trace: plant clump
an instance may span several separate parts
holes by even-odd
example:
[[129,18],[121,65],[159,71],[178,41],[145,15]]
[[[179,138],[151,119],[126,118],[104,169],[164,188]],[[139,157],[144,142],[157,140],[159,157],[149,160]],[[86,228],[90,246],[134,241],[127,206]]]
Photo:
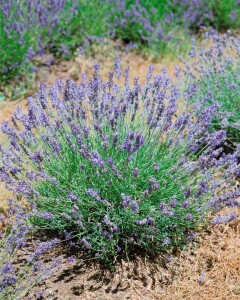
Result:
[[[6,150],[1,146],[2,161],[0,167],[0,174],[8,189],[23,197],[36,208],[31,218],[31,222],[40,229],[55,234],[88,251],[103,261],[112,263],[117,256],[128,255],[137,249],[143,253],[153,254],[185,245],[195,235],[195,231],[207,221],[211,214],[227,206],[232,207],[238,205],[237,198],[240,194],[240,190],[236,185],[234,179],[239,166],[236,153],[225,155],[222,147],[215,148],[226,140],[226,133],[223,129],[212,133],[208,130],[218,108],[215,104],[210,105],[200,112],[190,112],[187,106],[182,113],[178,108],[180,94],[177,87],[168,76],[165,67],[161,74],[153,76],[153,66],[150,67],[146,77],[146,82],[142,87],[137,77],[130,83],[129,68],[122,70],[118,57],[106,83],[101,77],[99,64],[94,66],[94,76],[89,79],[83,73],[82,82],[78,84],[68,79],[65,84],[59,80],[49,89],[42,84],[38,93],[28,99],[28,111],[25,115],[19,106],[11,120],[11,125],[7,122],[2,122],[2,131],[8,136],[9,146]],[[234,214],[229,220],[236,218]]]
[[209,42],[210,38],[207,32],[206,37],[208,44],[207,48],[202,47],[198,48],[194,41],[192,50],[189,53],[190,58],[185,62],[186,66],[184,70],[183,83],[190,96],[187,100],[195,107],[207,107],[214,104],[218,106],[216,115],[212,120],[209,130],[214,131],[222,129],[226,131],[227,137],[225,147],[230,151],[234,151],[240,142],[240,116],[239,112],[240,108],[240,39],[232,37],[230,30],[227,34],[221,36],[214,33],[211,38],[211,45],[209,48]]

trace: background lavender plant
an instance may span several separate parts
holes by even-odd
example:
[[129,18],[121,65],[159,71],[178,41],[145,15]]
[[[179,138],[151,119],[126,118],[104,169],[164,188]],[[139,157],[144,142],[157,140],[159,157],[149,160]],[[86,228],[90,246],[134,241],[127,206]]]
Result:
[[55,239],[47,241],[36,241],[35,239],[33,244],[31,240],[30,236],[34,229],[34,228],[29,222],[32,212],[28,212],[28,209],[24,206],[22,206],[16,201],[9,199],[9,208],[7,217],[0,215],[0,220],[1,222],[5,220],[6,225],[0,236],[0,299],[5,300],[11,300],[22,299],[31,291],[33,287],[40,283],[57,271],[60,267],[61,258],[59,257],[50,261],[49,263],[44,262],[44,255],[55,247],[59,240]]
[[222,36],[215,34],[209,38],[207,33],[206,35],[207,43],[210,38],[212,46],[210,48],[208,43],[206,48],[202,47],[198,48],[194,42],[192,50],[189,53],[190,58],[186,63],[186,67],[184,71],[185,75],[182,79],[187,87],[187,91],[190,102],[194,103],[195,107],[206,107],[213,104],[218,105],[218,113],[212,121],[209,128],[210,131],[222,129],[226,130],[227,134],[227,147],[233,150],[236,148],[236,143],[240,143],[240,116],[239,112],[240,106],[240,66],[240,39],[232,37],[230,32],[226,35],[222,35]]
[[[0,7],[0,28],[1,32],[0,45],[2,49],[5,49],[2,54],[0,60],[0,68],[1,80],[6,80],[19,73],[23,68],[28,67],[35,55],[42,55],[48,45],[50,46],[51,38],[52,35],[56,35],[55,29],[60,26],[64,19],[65,24],[67,25],[74,15],[77,5],[77,1],[68,1],[62,0],[58,1],[46,0],[27,1],[29,0],[19,1],[7,0],[2,3]],[[57,35],[65,33],[66,27],[61,26],[60,32]],[[71,6],[66,11],[67,4]]]
[[136,46],[134,47],[139,47],[139,45],[150,45],[151,43],[162,42],[167,42],[167,34],[166,29],[163,23],[160,22],[164,14],[164,7],[166,3],[164,1],[160,4],[159,9],[159,13],[161,11],[161,17],[158,13],[154,5],[155,4],[148,1],[144,2],[138,1],[123,1],[116,0],[112,1],[108,1],[111,8],[109,15],[109,31],[110,35],[114,38],[119,38],[127,44],[132,44]]
[[213,10],[214,18],[214,22],[216,29],[222,31],[220,30],[238,29],[240,26],[240,4],[239,0],[231,0],[227,1],[223,0],[218,0],[214,3]]
[[171,0],[167,2],[170,13],[169,17],[171,17],[173,22],[178,24],[186,28],[197,32],[200,28],[204,26],[206,27],[214,25],[214,15],[213,11],[214,3],[216,6],[216,0],[182,0]]
[[240,24],[239,22],[240,12],[240,5],[239,1],[233,0],[228,1],[222,0],[185,0],[181,1],[177,0],[168,0],[165,8],[170,12],[169,16],[174,23],[196,32],[202,28],[207,28],[210,26],[218,30],[226,30],[232,28],[239,28]]
[[[37,213],[31,217],[32,223],[43,229],[59,233],[66,239],[93,253],[98,257],[109,262],[117,255],[126,254],[137,248],[150,253],[156,253],[160,250],[184,245],[197,227],[204,223],[211,211],[217,211],[226,206],[238,205],[235,199],[239,196],[240,190],[235,185],[234,178],[238,165],[236,154],[225,155],[221,148],[214,152],[215,148],[226,140],[226,133],[222,130],[211,133],[207,130],[216,110],[216,106],[212,105],[196,115],[190,113],[187,107],[184,112],[177,116],[179,93],[178,89],[167,75],[165,68],[161,74],[152,77],[154,67],[150,67],[146,77],[146,84],[142,87],[136,77],[130,86],[129,68],[122,70],[119,59],[115,59],[114,72],[109,74],[109,80],[104,83],[99,73],[99,65],[94,66],[94,77],[89,79],[83,73],[81,85],[67,79],[65,84],[59,80],[49,89],[42,84],[38,93],[28,101],[28,113],[24,114],[19,107],[12,119],[12,126],[5,121],[2,125],[2,130],[9,138],[9,149],[2,149],[1,178],[6,183],[6,187],[15,193],[21,195],[37,208]],[[124,76],[124,84],[119,83]]]
[[[125,1],[115,0],[107,2],[113,6],[109,13],[109,22],[110,34],[114,37],[120,38],[127,43],[133,44],[136,47],[144,46],[155,50],[156,55],[161,55],[167,45],[171,40],[178,44],[186,43],[188,33],[197,33],[200,29],[212,27],[218,30],[233,28],[239,28],[240,24],[237,20],[240,16],[239,1],[197,0],[188,0],[180,1],[176,0],[154,1],[139,1],[127,0]],[[184,39],[179,39],[184,31]],[[171,47],[167,47],[169,52]]]

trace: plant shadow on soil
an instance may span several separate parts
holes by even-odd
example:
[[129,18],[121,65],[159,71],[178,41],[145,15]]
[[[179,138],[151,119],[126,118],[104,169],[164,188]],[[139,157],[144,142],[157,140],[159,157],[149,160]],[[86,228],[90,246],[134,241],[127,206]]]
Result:
[[[140,299],[149,300],[183,300],[181,299],[208,300],[212,299],[221,300],[237,300],[240,296],[240,226],[239,219],[229,224],[225,224],[215,227],[210,226],[192,243],[185,250],[177,251],[169,263],[165,257],[160,255],[154,258],[136,253],[127,260],[119,259],[115,265],[115,269],[111,271],[105,266],[99,263],[82,252],[77,253],[76,250],[60,247],[45,257],[46,261],[50,261],[53,256],[63,256],[63,260],[62,269],[37,288],[45,291],[43,299],[70,300],[80,299],[113,300],[127,299],[136,300]],[[67,258],[74,256],[76,257],[72,263],[67,262]],[[35,299],[31,293],[26,299]],[[200,279],[201,276],[205,278],[202,282]]]

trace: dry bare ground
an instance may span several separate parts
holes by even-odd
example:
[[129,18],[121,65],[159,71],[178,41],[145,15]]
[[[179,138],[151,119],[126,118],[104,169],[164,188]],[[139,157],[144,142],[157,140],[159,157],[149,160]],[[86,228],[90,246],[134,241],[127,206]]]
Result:
[[[44,299],[74,300],[79,299],[118,300],[123,299],[136,300],[140,299],[149,300],[163,299],[172,300],[180,300],[184,299],[195,300],[231,300],[240,299],[240,222],[236,221],[231,224],[208,228],[187,250],[181,252],[169,262],[160,258],[153,262],[139,257],[134,261],[124,262],[118,265],[114,273],[107,271],[99,265],[91,263],[80,256],[71,264],[67,262],[59,273],[45,282],[41,288],[45,290]],[[105,50],[106,55],[96,53],[95,59],[87,59],[81,55],[73,61],[57,63],[50,67],[41,67],[39,71],[39,80],[50,86],[58,78],[65,79],[69,77],[80,82],[82,72],[87,72],[90,76],[92,65],[97,62],[105,66],[101,71],[105,79],[113,64],[113,58],[118,54]],[[142,83],[145,78],[146,70],[152,62],[133,54],[127,54],[122,57],[123,65],[130,65],[132,70],[132,77],[139,76]],[[8,120],[14,109],[19,105],[26,107],[26,100],[22,99],[17,101],[2,103],[0,107],[0,121]],[[12,194],[4,189],[4,185],[0,181],[0,210],[6,209],[6,198]],[[175,62],[168,62],[169,75],[173,75]],[[163,63],[157,63],[156,72],[161,70]],[[32,94],[37,91],[32,89],[28,94]],[[0,142],[5,140],[0,133]],[[34,299],[32,296],[25,299]]]
[[[210,227],[202,234],[198,238],[187,250],[181,251],[169,262],[159,257],[154,261],[138,257],[131,261],[118,263],[115,272],[110,272],[97,264],[92,263],[85,259],[80,254],[73,264],[67,263],[63,264],[63,269],[57,274],[48,280],[39,288],[45,291],[43,299],[68,300],[86,299],[87,300],[120,300],[124,299],[135,300],[233,300],[240,299],[240,221],[235,221],[233,223],[216,227]],[[35,299],[34,297],[28,296],[27,300]]]

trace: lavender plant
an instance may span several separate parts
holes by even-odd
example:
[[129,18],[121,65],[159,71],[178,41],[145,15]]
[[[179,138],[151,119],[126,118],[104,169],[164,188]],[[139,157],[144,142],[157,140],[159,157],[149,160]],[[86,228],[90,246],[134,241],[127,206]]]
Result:
[[187,51],[189,44],[189,40],[185,33],[172,18],[172,13],[170,5],[167,5],[167,1],[139,1],[128,0],[122,1],[118,0],[111,1],[107,1],[109,5],[109,12],[106,14],[110,38],[122,40],[126,45],[126,50],[133,49],[133,48],[139,50],[144,54],[152,55],[155,57],[161,57],[167,53],[175,57],[180,53]]
[[[28,0],[20,1],[8,0],[0,5],[0,47],[7,50],[4,50],[0,58],[0,68],[1,80],[6,80],[19,73],[24,68],[31,66],[31,61],[36,54],[42,55],[48,45],[51,49],[51,37],[54,33],[55,38],[61,34],[65,34],[66,26],[74,16],[78,3],[77,1],[73,0],[68,1],[64,0],[57,1],[49,0],[36,0],[32,1]],[[59,33],[59,27],[63,19],[64,19],[65,26],[62,25]],[[54,30],[58,27],[58,31]]]
[[240,4],[239,0],[216,0],[215,4],[213,7],[214,22],[217,30],[221,30],[238,29],[240,26]]
[[[190,58],[188,62],[186,62],[185,75],[183,79],[191,96],[189,100],[197,106],[209,106],[213,104],[219,105],[218,112],[212,121],[209,130],[213,131],[215,130],[224,129],[227,133],[227,146],[231,148],[235,148],[234,143],[240,143],[240,116],[239,112],[240,106],[240,49],[240,39],[232,37],[230,32],[226,35],[220,36],[215,33],[210,40],[206,34],[208,44],[206,49],[196,47],[195,43],[193,43],[193,49],[189,52]],[[213,45],[209,47],[209,42]]]
[[150,7],[146,8],[141,1],[123,1],[116,0],[108,2],[113,7],[109,13],[109,25],[110,33],[113,37],[122,39],[125,43],[135,43],[138,45],[144,44],[148,44],[153,41],[153,36],[156,36],[156,29],[158,26],[158,39],[162,40],[166,40],[166,35],[164,30],[160,24],[155,16],[156,12],[157,12],[155,7]]
[[[154,52],[158,54],[165,53],[166,47],[168,52],[171,50],[171,45],[168,47],[169,42],[174,42],[180,45],[184,43],[184,39],[179,41],[179,37],[184,33],[185,39],[190,33],[197,32],[202,28],[213,27],[219,30],[239,27],[238,19],[240,11],[238,1],[234,0],[229,1],[221,0],[199,0],[201,1],[190,0],[178,1],[180,0],[148,1],[140,1],[127,0],[123,1],[117,0],[112,1],[108,1],[110,7],[109,12],[108,22],[111,36],[121,39],[132,46],[140,48],[149,48],[156,51]],[[106,1],[101,2],[106,3]]]
[[177,23],[181,24],[185,27],[196,31],[203,26],[208,26],[213,25],[214,19],[212,7],[213,9],[213,6],[214,0],[209,1],[203,0],[196,0],[198,1],[190,0],[191,1],[187,0],[182,1],[176,0],[172,0],[174,1],[169,1],[168,4],[171,8],[171,10],[173,13],[173,17]]
[[[119,59],[116,59],[114,69],[109,75],[108,81],[104,82],[100,75],[99,65],[94,65],[94,76],[88,80],[84,73],[80,85],[68,79],[65,84],[59,80],[49,89],[41,84],[39,92],[28,99],[28,111],[25,115],[20,107],[12,118],[12,126],[5,121],[2,125],[2,130],[9,138],[9,148],[2,150],[1,177],[8,189],[22,196],[35,206],[38,212],[31,217],[31,222],[41,229],[56,233],[87,250],[106,262],[112,262],[117,255],[127,255],[135,249],[140,249],[144,252],[152,253],[183,245],[193,236],[193,232],[206,221],[210,213],[225,207],[238,205],[236,199],[240,194],[240,189],[236,187],[233,179],[239,164],[235,154],[224,155],[222,148],[214,149],[226,139],[226,133],[222,130],[211,133],[207,130],[217,108],[215,104],[194,116],[187,108],[177,116],[179,96],[178,89],[167,75],[165,68],[160,75],[153,76],[153,65],[149,68],[145,85],[141,86],[137,77],[131,86],[128,67],[122,71]],[[196,155],[199,145],[203,145],[201,152]]]
[[165,8],[168,13],[167,16],[171,18],[173,23],[180,25],[186,28],[196,32],[200,29],[208,27],[213,27],[218,30],[226,30],[232,28],[239,28],[239,19],[240,15],[239,2],[238,0],[184,0],[181,1],[177,0],[168,0],[166,4]]
[[40,283],[50,276],[60,268],[60,264],[61,258],[59,257],[47,263],[43,263],[43,256],[49,251],[53,249],[59,241],[57,238],[49,241],[34,241],[34,246],[30,241],[30,234],[32,233],[33,229],[29,222],[32,212],[28,212],[26,207],[22,206],[17,202],[9,199],[9,208],[7,218],[0,214],[0,221],[6,220],[6,226],[3,232],[0,232],[0,300],[13,300],[22,299],[31,291],[33,287]]

